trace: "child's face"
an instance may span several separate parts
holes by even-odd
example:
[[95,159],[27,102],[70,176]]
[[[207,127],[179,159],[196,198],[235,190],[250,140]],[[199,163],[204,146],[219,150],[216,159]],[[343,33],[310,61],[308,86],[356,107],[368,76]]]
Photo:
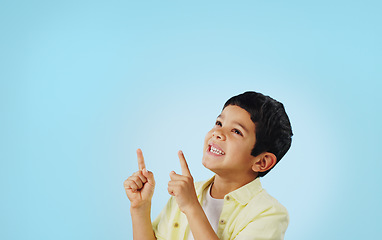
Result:
[[219,175],[224,176],[239,176],[245,174],[254,175],[252,168],[254,157],[250,154],[256,142],[255,129],[255,125],[250,118],[250,114],[245,110],[237,106],[229,105],[222,112],[218,117],[215,125],[207,134],[204,142],[203,165],[207,168]]

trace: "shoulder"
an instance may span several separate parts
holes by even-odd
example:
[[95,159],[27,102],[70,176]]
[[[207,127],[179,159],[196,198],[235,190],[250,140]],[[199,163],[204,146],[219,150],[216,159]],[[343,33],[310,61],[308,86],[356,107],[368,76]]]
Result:
[[269,194],[263,188],[258,193],[251,198],[246,205],[239,207],[240,211],[237,216],[233,229],[233,232],[232,236],[237,236],[236,240],[247,239],[253,239],[253,236],[257,236],[260,239],[267,239],[278,240],[283,239],[286,230],[289,224],[289,215],[287,209],[276,199]]
[[243,206],[244,208],[257,209],[257,211],[263,212],[269,209],[273,209],[282,212],[287,212],[286,208],[276,199],[272,196],[264,189],[263,189],[259,178],[256,179],[240,188],[229,194],[237,201],[239,205]]
[[288,212],[285,206],[282,205],[277,199],[272,196],[264,189],[263,189],[249,201],[247,207],[252,208],[258,208],[262,213],[263,214],[272,214],[276,213],[288,216]]
[[[287,210],[277,199],[272,196],[264,189],[262,187],[259,179],[255,179],[255,180],[239,189],[238,189],[228,195],[234,199],[235,204],[229,205],[230,214],[227,214],[227,218],[232,218],[232,235],[236,237],[239,233],[241,237],[258,236],[262,236],[262,239],[279,239],[285,232],[289,223],[289,215]],[[265,236],[279,236],[270,238]]]

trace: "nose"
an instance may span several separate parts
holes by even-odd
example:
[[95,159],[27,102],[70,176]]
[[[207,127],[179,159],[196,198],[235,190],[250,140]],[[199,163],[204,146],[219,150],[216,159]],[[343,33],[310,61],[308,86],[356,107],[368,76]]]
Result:
[[224,141],[226,139],[225,134],[220,130],[222,129],[215,129],[212,134],[215,139],[216,137],[216,139]]

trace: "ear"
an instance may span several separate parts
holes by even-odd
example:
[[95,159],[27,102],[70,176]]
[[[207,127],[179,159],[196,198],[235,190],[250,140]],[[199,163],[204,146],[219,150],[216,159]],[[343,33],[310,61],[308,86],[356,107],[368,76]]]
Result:
[[265,152],[256,157],[254,162],[252,166],[252,170],[255,172],[264,172],[271,169],[277,163],[277,159],[275,155],[273,153]]

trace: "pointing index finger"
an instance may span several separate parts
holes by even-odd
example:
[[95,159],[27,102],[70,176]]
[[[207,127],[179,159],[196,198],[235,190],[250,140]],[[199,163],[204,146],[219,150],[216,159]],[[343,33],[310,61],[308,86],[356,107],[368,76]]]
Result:
[[140,170],[144,170],[142,169],[146,168],[143,155],[142,150],[138,148],[136,152],[137,152],[138,165],[139,169]]
[[182,175],[187,176],[191,176],[191,175],[188,165],[184,156],[183,152],[181,150],[178,152],[178,156],[180,160],[181,169],[182,171]]

